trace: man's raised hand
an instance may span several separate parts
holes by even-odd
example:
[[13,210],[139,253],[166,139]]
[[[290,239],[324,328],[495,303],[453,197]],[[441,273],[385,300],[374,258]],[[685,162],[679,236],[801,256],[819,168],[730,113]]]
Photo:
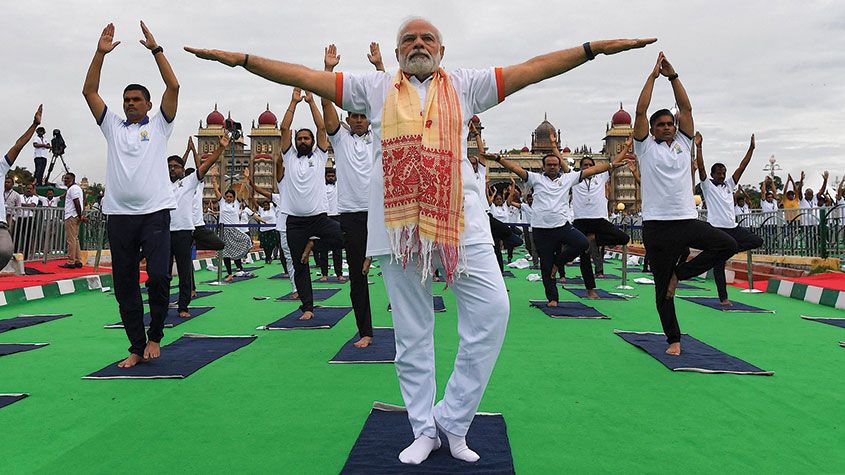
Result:
[[33,120],[33,124],[37,126],[38,125],[40,125],[42,119],[43,105],[40,104],[34,116]]
[[113,50],[116,46],[120,44],[120,41],[114,42],[114,34],[115,28],[113,23],[109,23],[104,29],[100,37],[98,42],[97,51],[104,54],[107,54]]
[[703,139],[702,135],[698,131],[695,133],[694,140],[694,144],[698,147],[702,145]]
[[305,101],[309,104],[314,104],[314,100],[312,92],[308,91],[306,91],[304,98]]
[[324,66],[326,71],[333,71],[334,67],[338,66],[340,59],[340,55],[337,54],[337,49],[335,44],[331,44],[325,48],[324,62]]
[[663,58],[660,64],[660,74],[668,78],[676,75],[674,68],[669,62],[663,54]]
[[752,134],[750,141],[750,147],[751,149],[755,149],[756,148],[755,135],[756,134]]
[[374,65],[377,69],[381,66],[380,70],[383,70],[383,63],[382,56],[380,50],[379,44],[376,42],[371,42],[370,47],[370,52],[367,56],[370,63]]
[[243,64],[245,56],[243,53],[238,53],[212,49],[204,49],[185,46],[183,49],[201,59],[216,61],[228,66],[233,67]]
[[139,41],[143,46],[150,50],[155,49],[158,45],[153,36],[143,21],[141,21],[140,24],[142,32],[145,38]]
[[629,50],[642,48],[657,41],[657,38],[645,38],[641,39],[620,39],[596,41],[590,43],[590,47],[595,54],[601,53],[606,55],[610,55]]
[[[225,148],[229,146],[230,140],[229,134],[225,131],[220,137],[218,141],[219,146],[223,148]],[[193,143],[191,140],[191,144],[193,147]]]
[[292,102],[298,103],[302,101],[303,100],[302,91],[300,88],[296,87],[293,89],[292,98]]

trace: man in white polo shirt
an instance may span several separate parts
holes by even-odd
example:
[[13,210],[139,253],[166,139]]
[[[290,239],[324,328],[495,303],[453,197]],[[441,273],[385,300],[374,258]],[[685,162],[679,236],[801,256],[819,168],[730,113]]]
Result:
[[82,214],[84,199],[84,194],[81,188],[75,181],[75,173],[69,172],[63,176],[63,182],[67,189],[64,198],[64,226],[66,239],[68,262],[58,266],[64,268],[79,268],[83,267],[81,260],[81,249],[79,241],[79,225],[88,219]]
[[[749,163],[755,148],[755,138],[752,134],[749,147],[738,167],[731,176],[727,176],[727,167],[721,163],[716,163],[711,166],[710,180],[706,175],[702,149],[703,136],[696,132],[695,139],[697,165],[702,191],[707,207],[707,222],[731,236],[737,243],[737,253],[761,247],[764,241],[749,229],[736,224],[736,210],[734,204],[734,191],[741,176]],[[726,286],[725,267],[726,261],[721,261],[713,266],[713,273],[721,305],[726,306],[733,305],[728,298]]]
[[295,286],[301,302],[302,320],[313,318],[313,295],[306,249],[310,239],[316,237],[313,246],[320,253],[342,246],[342,237],[339,223],[327,217],[328,205],[325,180],[328,142],[324,121],[311,93],[306,93],[305,100],[309,106],[317,130],[316,135],[307,129],[299,129],[295,135],[295,145],[292,145],[291,126],[296,106],[303,100],[301,90],[295,87],[290,104],[280,126],[282,131],[283,177],[280,183],[281,210],[286,216],[286,228],[288,245],[293,258]]
[[[661,52],[653,69],[650,73],[638,100],[634,128],[634,149],[640,168],[642,199],[643,239],[649,264],[654,274],[656,305],[669,346],[666,354],[681,355],[681,334],[674,306],[674,292],[678,281],[699,275],[731,257],[737,250],[736,241],[724,232],[697,218],[698,214],[691,189],[691,149],[694,131],[691,102],[673,67]],[[673,88],[675,101],[679,109],[676,117],[667,109],[658,110],[648,118],[647,114],[656,78],[666,76]],[[691,260],[680,262],[681,257],[690,247],[700,249],[701,253]]]
[[[169,176],[167,161],[167,142],[173,130],[173,121],[177,112],[179,84],[167,59],[145,24],[140,22],[145,39],[140,41],[152,54],[166,87],[158,113],[148,116],[153,106],[148,89],[138,84],[127,85],[123,93],[123,109],[126,120],[109,110],[98,92],[103,59],[120,43],[114,41],[114,27],[111,23],[104,28],[83,86],[83,94],[107,142],[106,192],[103,202],[103,213],[109,216],[107,230],[111,253],[115,294],[124,327],[130,341],[129,356],[117,365],[126,368],[159,356],[164,321],[168,312],[170,247],[170,210],[177,206]],[[140,276],[139,264],[142,258],[146,259],[147,286],[151,320],[148,332],[144,332],[144,308],[139,284]]]
[[[21,151],[31,138],[35,132],[36,128],[40,125],[42,113],[42,106],[39,105],[31,124],[21,137],[16,140],[16,141],[0,161],[0,177],[3,177],[5,182],[6,174],[10,170]],[[12,258],[14,251],[14,243],[9,231],[9,226],[7,222],[6,207],[5,199],[0,202],[0,269],[4,268]]]
[[[321,103],[329,139],[335,152],[335,164],[337,175],[337,193],[339,217],[349,271],[350,287],[350,295],[360,339],[354,343],[354,347],[366,347],[371,343],[373,335],[369,288],[366,276],[363,272],[367,245],[367,228],[370,180],[374,159],[374,134],[370,127],[370,122],[366,115],[358,113],[348,113],[345,125],[341,123],[334,105],[327,98],[322,98]],[[325,49],[324,70],[331,73],[340,61],[335,45],[331,44]],[[370,61],[379,72],[384,70],[378,45],[373,42],[369,56]]]
[[229,144],[229,137],[224,133],[219,140],[219,145],[210,157],[197,164],[197,169],[186,176],[184,158],[174,155],[169,157],[167,161],[172,188],[176,201],[176,207],[170,211],[170,237],[171,247],[170,252],[176,263],[179,281],[178,315],[183,318],[189,318],[190,314],[188,309],[191,299],[191,294],[193,282],[193,268],[191,256],[191,247],[193,240],[194,223],[195,195],[200,184],[210,168],[219,158]]
[[[647,45],[656,39],[598,41],[536,57],[506,68],[460,69],[447,74],[439,65],[445,52],[440,31],[425,19],[411,17],[400,25],[395,53],[401,69],[396,73],[336,74],[240,53],[185,48],[199,57],[232,66],[240,65],[273,81],[305,88],[332,100],[349,112],[366,114],[373,128],[375,161],[370,182],[368,222],[368,256],[379,257],[392,308],[397,350],[396,367],[415,441],[398,455],[402,463],[419,464],[441,445],[438,431],[446,434],[453,457],[474,463],[480,457],[466,445],[465,436],[485,389],[503,341],[509,310],[507,291],[494,257],[489,223],[470,161],[465,156],[470,117],[500,103],[505,97],[529,85],[563,73],[594,58],[596,54],[612,54]],[[460,350],[442,401],[435,405],[435,390],[433,337],[434,317],[431,293],[431,273],[439,266],[456,295],[459,319]]]
[[[332,255],[332,264],[337,279],[341,282],[345,281],[343,274],[343,249],[340,247],[323,252],[315,252],[315,259],[321,270],[321,274],[320,281],[327,282],[329,275],[329,251]],[[331,168],[326,168],[325,173],[325,182],[327,201],[327,217],[340,223],[339,218],[339,189],[337,185],[337,175],[335,169]]]
[[36,186],[46,184],[44,177],[47,161],[47,155],[51,148],[50,142],[44,137],[46,130],[42,127],[38,127],[36,131],[36,136],[33,142],[35,171],[34,176]]

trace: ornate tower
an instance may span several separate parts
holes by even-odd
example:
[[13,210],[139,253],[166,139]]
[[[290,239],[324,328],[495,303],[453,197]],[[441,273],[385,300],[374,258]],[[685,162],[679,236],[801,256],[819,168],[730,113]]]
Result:
[[[277,118],[269,109],[269,103],[265,111],[260,114],[257,127],[253,124],[249,135],[250,141],[250,160],[249,165],[255,184],[266,190],[272,190],[277,180],[275,176],[275,165],[274,158],[281,154],[281,132],[278,127]],[[256,193],[255,199],[259,198]]]
[[[625,204],[625,210],[632,213],[640,210],[641,206],[640,192],[632,174],[626,166],[617,170],[612,174],[611,189],[609,200],[610,212],[615,212],[619,203]],[[622,107],[620,102],[620,109],[612,116],[610,125],[607,127],[604,148],[608,158],[612,160],[622,149],[627,138],[633,131],[631,117]]]

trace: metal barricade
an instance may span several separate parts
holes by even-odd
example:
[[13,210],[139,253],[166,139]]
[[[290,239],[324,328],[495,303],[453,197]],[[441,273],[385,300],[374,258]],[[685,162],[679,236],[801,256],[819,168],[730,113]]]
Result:
[[25,262],[40,261],[45,262],[49,259],[64,256],[66,252],[66,245],[64,225],[64,209],[59,207],[9,207],[6,211],[10,234],[13,240],[15,252],[23,255]]

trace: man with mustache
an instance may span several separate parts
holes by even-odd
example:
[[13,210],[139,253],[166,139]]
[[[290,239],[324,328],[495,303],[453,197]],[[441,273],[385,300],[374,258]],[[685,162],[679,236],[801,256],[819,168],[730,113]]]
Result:
[[[398,457],[404,463],[419,464],[441,445],[438,431],[446,434],[453,457],[473,463],[480,456],[467,447],[465,437],[491,374],[503,340],[509,312],[507,292],[494,255],[489,223],[471,164],[465,155],[470,117],[500,103],[507,96],[531,84],[556,76],[593,59],[596,54],[610,54],[645,46],[655,39],[598,41],[540,56],[506,68],[459,69],[447,74],[439,65],[445,51],[440,31],[426,19],[414,17],[399,26],[395,54],[401,69],[394,74],[375,72],[363,74],[331,73],[241,53],[185,48],[199,57],[245,68],[274,82],[302,87],[331,100],[349,112],[368,116],[374,135],[374,167],[370,182],[367,255],[379,259],[391,304],[396,338],[396,368],[415,439]],[[431,278],[433,268],[439,268],[454,291],[458,307],[460,349],[443,398],[436,406]]]

